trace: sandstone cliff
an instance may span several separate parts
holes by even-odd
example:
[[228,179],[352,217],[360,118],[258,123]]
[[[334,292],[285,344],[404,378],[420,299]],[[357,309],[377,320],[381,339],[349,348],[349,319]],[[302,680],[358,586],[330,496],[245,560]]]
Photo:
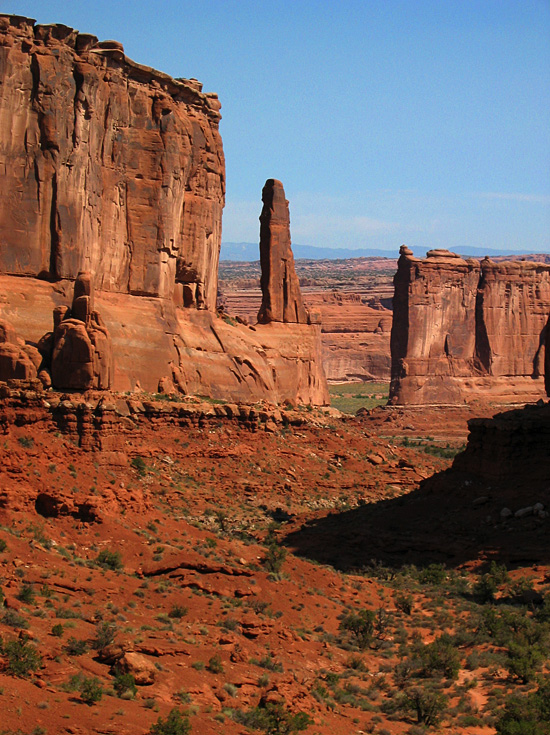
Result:
[[391,340],[392,365],[391,402],[402,404],[461,403],[484,397],[497,401],[522,402],[539,399],[544,393],[544,329],[550,307],[550,265],[518,261],[464,260],[446,250],[429,251],[425,260],[413,257],[411,251],[402,246],[395,279],[394,312]]
[[98,290],[182,299],[185,284],[187,301],[214,310],[225,178],[223,151],[218,128],[220,105],[215,95],[201,93],[201,85],[194,80],[178,80],[127,59],[120,43],[105,42],[62,25],[36,25],[29,19],[4,15],[0,17],[0,217],[3,234],[0,270],[8,274],[35,276],[49,280],[74,279],[81,270],[92,271]]
[[[0,222],[4,231],[0,259],[0,318],[10,323],[18,338],[3,339],[1,371],[14,377],[37,373],[37,344],[52,375],[54,387],[66,389],[173,390],[234,401],[328,403],[328,392],[320,358],[320,329],[305,322],[298,284],[289,267],[285,272],[296,318],[250,327],[219,318],[215,312],[225,173],[223,150],[218,128],[220,103],[215,95],[203,93],[197,80],[177,79],[129,60],[118,42],[104,41],[61,25],[35,25],[33,20],[0,14]],[[95,307],[75,280],[80,272],[88,272],[95,286]],[[268,278],[266,298],[277,301],[277,284]],[[288,260],[286,251],[274,251]]]

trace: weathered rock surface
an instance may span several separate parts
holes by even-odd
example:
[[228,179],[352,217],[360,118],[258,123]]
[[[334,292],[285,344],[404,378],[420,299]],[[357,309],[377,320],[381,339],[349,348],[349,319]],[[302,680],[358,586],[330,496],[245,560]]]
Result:
[[295,272],[294,259],[291,248],[289,207],[281,181],[268,178],[262,192],[263,208],[260,217],[260,247],[262,303],[258,315],[258,322],[266,324],[272,322],[297,323],[308,324],[308,316],[303,303],[298,279]]
[[8,321],[0,320],[0,381],[14,380],[31,380],[37,377],[42,362],[42,358],[38,350],[32,345],[25,344],[23,340],[19,339],[13,326]]
[[[253,330],[215,316],[218,264],[225,181],[224,157],[218,129],[220,105],[215,95],[203,94],[197,80],[175,79],[129,60],[118,42],[104,42],[61,25],[42,26],[19,16],[0,15],[0,221],[4,240],[0,251],[1,317],[9,319],[23,340],[37,344],[51,366],[54,386],[64,389],[172,390],[237,401],[328,403],[328,392],[321,364],[319,326],[308,326],[292,264],[292,254],[277,246],[286,267],[283,274],[284,318]],[[26,379],[35,375],[23,369],[13,347],[6,347],[16,375]],[[80,272],[92,273],[97,294],[89,293]],[[54,334],[50,322],[54,309]]]
[[30,19],[4,15],[0,17],[0,218],[3,235],[0,263],[1,272],[52,279],[74,279],[81,270],[92,271],[99,290],[173,298],[207,309],[215,308],[225,173],[223,151],[218,129],[220,106],[216,95],[204,94],[197,80],[178,80],[127,59],[119,43],[98,43],[97,38],[61,25],[35,25]]
[[550,266],[542,263],[514,261],[465,260],[446,250],[430,251],[425,260],[415,258],[409,249],[403,245],[395,278],[394,315],[391,339],[392,367],[391,401],[400,404],[460,403],[484,397],[497,401],[522,402],[536,400],[544,394],[544,328],[550,306]]
[[545,387],[547,395],[550,397],[550,314],[546,325],[545,346]]
[[100,315],[94,308],[94,296],[93,279],[89,273],[79,273],[75,282],[72,306],[60,320],[64,307],[54,309],[54,331],[52,336],[51,373],[54,388],[85,391],[92,388],[107,390],[111,387],[113,371],[113,359],[111,339]]

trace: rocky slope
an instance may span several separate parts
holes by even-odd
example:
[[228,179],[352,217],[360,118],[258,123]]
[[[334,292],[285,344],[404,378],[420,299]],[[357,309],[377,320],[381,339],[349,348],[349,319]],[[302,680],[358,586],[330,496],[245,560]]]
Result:
[[[34,374],[49,372],[58,388],[87,389],[93,385],[121,390],[174,391],[251,401],[327,403],[328,395],[319,356],[319,329],[300,320],[295,324],[269,323],[250,328],[216,316],[217,277],[225,183],[224,155],[218,128],[220,103],[215,95],[203,93],[197,80],[176,79],[127,59],[120,43],[95,38],[62,25],[37,25],[28,18],[0,15],[0,219],[4,239],[0,254],[0,316],[22,343],[2,348],[5,368],[13,365],[13,377],[33,377],[28,355],[20,356],[16,349],[40,347],[43,365],[33,352]],[[73,285],[80,272],[91,273],[96,311],[104,321],[95,323],[93,334],[108,333],[109,349],[93,342],[89,328],[92,312],[72,325],[54,316],[53,336],[61,329],[80,339],[63,339],[63,351],[42,340],[52,329],[52,314],[65,313],[73,304]],[[70,366],[95,363],[102,350],[105,357],[101,380],[78,379]],[[278,272],[267,288],[275,294],[283,287],[283,274]]]
[[392,368],[391,401],[402,404],[445,403],[467,402],[483,394],[490,400],[517,403],[536,400],[544,394],[544,351],[545,327],[550,306],[550,266],[542,263],[517,261],[465,260],[446,250],[430,251],[425,261],[414,257],[403,245],[395,278],[394,315],[391,340]]

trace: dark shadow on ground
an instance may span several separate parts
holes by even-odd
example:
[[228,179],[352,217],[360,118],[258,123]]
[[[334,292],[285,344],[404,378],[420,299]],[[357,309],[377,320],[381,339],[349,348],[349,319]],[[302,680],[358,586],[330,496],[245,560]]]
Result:
[[[409,563],[424,566],[432,563],[443,563],[451,568],[472,561],[487,559],[513,566],[550,562],[550,516],[542,517],[536,511],[516,518],[515,511],[540,503],[550,511],[550,407],[502,413],[482,426],[476,419],[477,444],[471,441],[465,452],[456,458],[453,467],[422,482],[418,489],[406,495],[319,518],[287,534],[283,543],[296,554],[345,571],[359,570],[376,560],[395,568]],[[499,442],[508,442],[506,451],[499,456]],[[506,508],[513,512],[507,517],[501,513]],[[493,475],[488,475],[478,468],[488,468]],[[526,420],[530,430],[524,429]]]

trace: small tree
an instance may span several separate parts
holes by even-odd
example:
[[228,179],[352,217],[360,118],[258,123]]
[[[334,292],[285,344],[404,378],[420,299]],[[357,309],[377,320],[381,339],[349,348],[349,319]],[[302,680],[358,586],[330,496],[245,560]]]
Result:
[[403,702],[405,709],[411,710],[416,714],[417,722],[428,726],[428,727],[437,725],[446,709],[447,702],[447,698],[439,692],[429,689],[416,687],[405,692]]
[[156,723],[151,726],[148,735],[188,735],[191,731],[191,726],[187,715],[177,708],[173,708],[165,719],[159,717]]
[[359,648],[364,649],[368,647],[372,640],[375,628],[376,614],[371,610],[364,609],[357,613],[349,613],[340,622],[340,629],[350,633]]

